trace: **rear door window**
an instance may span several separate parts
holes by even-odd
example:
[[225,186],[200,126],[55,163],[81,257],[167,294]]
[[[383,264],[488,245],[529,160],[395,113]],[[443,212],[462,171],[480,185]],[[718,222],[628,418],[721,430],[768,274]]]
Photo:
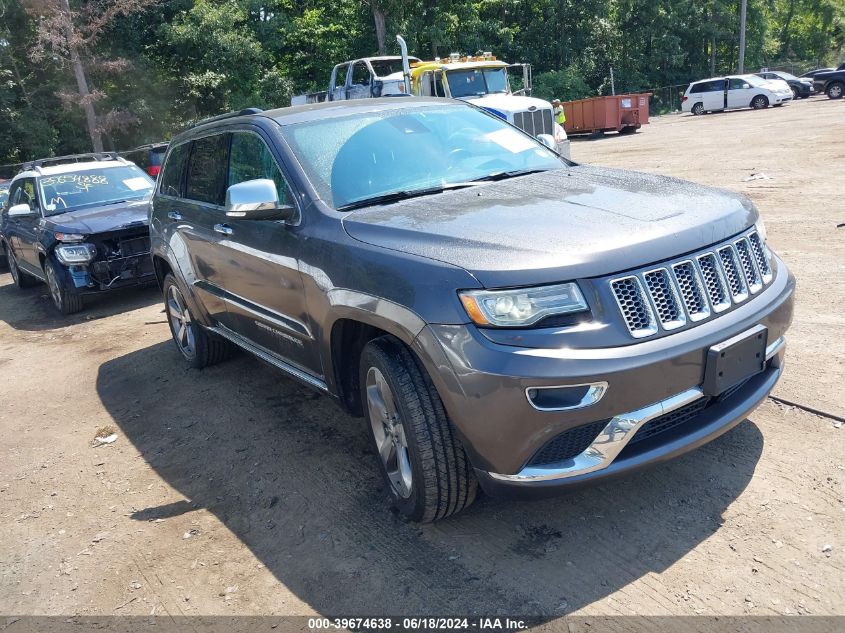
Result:
[[183,197],[183,192],[184,174],[188,155],[190,148],[190,143],[184,143],[173,148],[169,155],[163,172],[160,178],[160,187],[159,191],[163,195],[175,197]]
[[229,134],[219,134],[199,139],[194,141],[188,164],[185,197],[191,200],[215,205],[222,206],[224,195],[228,154]]

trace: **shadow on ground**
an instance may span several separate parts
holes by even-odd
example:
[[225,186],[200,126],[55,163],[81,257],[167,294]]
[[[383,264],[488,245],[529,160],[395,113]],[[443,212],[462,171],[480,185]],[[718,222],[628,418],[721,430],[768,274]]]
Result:
[[169,340],[107,362],[98,369],[97,392],[121,430],[158,474],[187,500],[137,511],[132,517],[140,521],[171,517],[202,507],[215,514],[290,591],[323,615],[448,613],[519,614],[552,618],[591,603],[650,573],[665,570],[719,529],[722,513],[749,484],[764,443],[758,428],[748,421],[701,450],[632,478],[585,489],[552,500],[516,502],[482,499],[463,513],[437,524],[424,526],[406,523],[389,509],[362,421],[346,417],[328,398],[311,393],[246,355],[202,372],[185,369]]
[[58,329],[80,323],[114,315],[148,306],[161,301],[161,293],[154,284],[143,288],[125,288],[84,298],[84,310],[73,315],[63,316],[57,311],[52,302],[47,285],[42,283],[26,289],[19,289],[14,285],[10,273],[0,274],[0,320],[17,330],[38,331]]

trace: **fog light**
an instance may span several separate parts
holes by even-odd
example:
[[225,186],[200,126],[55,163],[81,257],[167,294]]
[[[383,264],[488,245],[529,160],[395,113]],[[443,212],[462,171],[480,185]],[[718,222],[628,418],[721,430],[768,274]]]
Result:
[[543,411],[563,411],[584,408],[592,405],[599,401],[607,390],[608,386],[607,382],[599,382],[576,385],[543,387],[530,387],[526,389],[526,396],[533,408]]

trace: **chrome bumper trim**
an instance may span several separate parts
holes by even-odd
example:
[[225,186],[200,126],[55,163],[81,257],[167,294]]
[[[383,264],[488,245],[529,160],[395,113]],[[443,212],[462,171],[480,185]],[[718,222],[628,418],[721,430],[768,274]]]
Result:
[[[694,387],[661,401],[631,412],[618,415],[611,419],[599,435],[586,450],[567,462],[567,466],[563,467],[559,464],[540,467],[527,467],[518,473],[510,475],[489,472],[490,477],[497,480],[512,482],[529,482],[565,479],[603,469],[610,465],[642,426],[651,420],[687,405],[704,396],[702,388]],[[766,361],[780,353],[786,343],[784,337],[780,337],[766,347]]]

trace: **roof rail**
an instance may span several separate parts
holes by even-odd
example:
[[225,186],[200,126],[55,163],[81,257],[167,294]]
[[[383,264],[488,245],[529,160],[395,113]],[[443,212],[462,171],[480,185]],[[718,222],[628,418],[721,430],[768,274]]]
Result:
[[39,168],[45,166],[59,164],[89,161],[98,161],[115,160],[119,158],[117,152],[95,152],[91,153],[77,154],[46,158],[24,162],[20,167],[20,171],[25,171]]
[[239,111],[235,111],[200,120],[189,126],[189,129],[210,123],[240,116],[244,116],[257,114],[263,112],[262,108],[252,107],[250,108],[246,108]]

